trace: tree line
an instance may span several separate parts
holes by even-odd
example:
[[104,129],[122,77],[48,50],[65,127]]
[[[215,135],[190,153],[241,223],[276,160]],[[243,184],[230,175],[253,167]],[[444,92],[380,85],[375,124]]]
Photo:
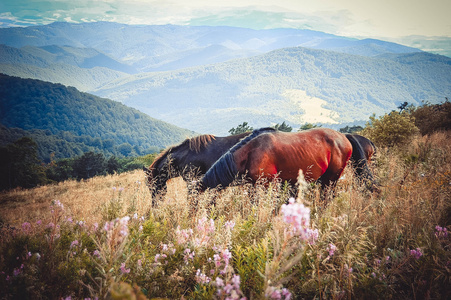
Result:
[[[31,137],[22,137],[14,142],[0,148],[0,191],[17,187],[30,188],[39,185],[62,181],[70,179],[84,180],[95,176],[125,172],[150,165],[155,157],[155,154],[149,154],[144,156],[130,157],[105,156],[104,154],[89,151],[72,158],[55,159],[53,154],[48,164],[41,161],[38,156],[38,145]],[[344,133],[352,133],[357,132],[369,138],[379,147],[394,147],[406,145],[413,136],[419,134],[425,135],[436,131],[451,130],[451,103],[446,99],[445,103],[432,105],[427,103],[418,108],[405,102],[398,107],[399,111],[394,111],[379,117],[371,116],[365,127],[357,126],[347,126],[339,130]],[[242,132],[252,131],[253,129],[247,122],[243,123],[229,130],[229,134],[238,134]],[[284,122],[273,127],[281,131],[291,132],[293,128]],[[302,126],[299,130],[306,130],[321,126],[308,123]]]
[[27,188],[31,188],[37,186],[71,179],[84,180],[95,176],[126,172],[140,168],[144,165],[150,164],[154,156],[153,154],[139,157],[128,157],[122,158],[114,156],[106,157],[101,153],[96,153],[92,151],[87,152],[73,158],[67,158],[56,160],[51,159],[50,163],[44,163],[38,159],[38,147],[36,142],[30,137],[23,137],[12,143],[0,148],[0,190],[5,190],[18,187]]

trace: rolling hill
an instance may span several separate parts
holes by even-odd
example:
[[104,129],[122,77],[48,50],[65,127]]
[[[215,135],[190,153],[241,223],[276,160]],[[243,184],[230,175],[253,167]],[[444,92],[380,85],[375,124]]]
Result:
[[416,105],[426,102],[437,103],[442,101],[451,94],[451,58],[423,52],[402,54],[387,54],[375,57],[371,57],[298,47],[276,50],[262,55],[205,66],[193,67],[175,71],[144,73],[119,79],[94,92],[98,95],[119,101],[166,121],[195,131],[222,134],[235,125],[247,121],[254,127],[266,126],[286,121],[294,127],[306,122],[315,123],[339,124],[355,122],[359,120],[366,121],[372,113],[382,114],[396,108],[401,103],[406,101]]
[[82,91],[89,91],[102,86],[112,80],[127,76],[127,75],[137,73],[133,68],[119,62],[101,53],[94,49],[86,48],[77,48],[66,46],[44,46],[40,47],[28,46],[20,48],[16,48],[4,45],[0,45],[0,71],[7,75],[25,78],[37,79],[54,83],[62,83],[69,86],[73,86]]
[[[68,152],[67,145],[59,145],[64,142],[71,142],[78,147],[82,144],[107,150],[114,154],[126,155],[132,153],[120,153],[119,146],[126,144],[133,154],[143,154],[156,151],[172,144],[177,143],[187,137],[191,136],[195,133],[152,118],[145,114],[120,103],[81,92],[74,88],[42,81],[0,75],[0,122],[3,126],[1,132],[1,139],[4,143],[11,142],[11,136],[18,137],[32,133],[31,136],[42,136],[36,140],[54,140],[53,152],[59,147]],[[58,158],[72,156],[78,152],[74,150],[66,154],[62,153]],[[48,144],[49,155],[53,147]],[[14,131],[10,128],[19,128]],[[46,156],[41,152],[41,156]]]
[[55,45],[79,48],[92,48],[141,72],[173,70],[193,66],[221,62],[236,58],[253,56],[282,48],[298,46],[370,56],[386,53],[396,53],[419,52],[420,50],[393,43],[371,39],[360,40],[347,38],[310,30],[282,29],[257,30],[242,28],[219,26],[191,26],[159,25],[137,26],[106,22],[85,23],[79,24],[57,22],[48,25],[19,28],[0,28],[0,41],[7,46],[18,48],[29,46],[42,47]]
[[266,126],[285,121],[294,127],[306,122],[327,124],[333,127],[341,124],[364,123],[372,113],[380,114],[391,111],[404,102],[419,104],[424,101],[438,103],[451,95],[451,81],[450,58],[432,54],[394,43],[372,39],[352,39],[310,30],[284,29],[258,30],[231,27],[189,26],[136,26],[105,22],[89,23],[55,23],[43,26],[0,29],[0,41],[4,44],[0,49],[0,72],[10,75],[43,80],[73,86],[82,91],[119,101],[164,121],[198,132],[225,135],[230,128],[247,120],[253,127]]

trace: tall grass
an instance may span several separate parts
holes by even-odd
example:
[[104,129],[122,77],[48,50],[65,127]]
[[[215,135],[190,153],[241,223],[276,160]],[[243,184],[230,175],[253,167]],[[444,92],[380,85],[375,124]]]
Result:
[[2,299],[58,299],[70,297],[74,299],[93,298],[133,299],[156,298],[179,299],[342,299],[444,299],[450,297],[451,242],[449,234],[451,215],[451,166],[449,133],[437,133],[417,139],[402,149],[380,149],[371,166],[379,185],[378,191],[370,192],[355,178],[351,169],[347,168],[335,191],[326,197],[317,185],[299,180],[299,194],[289,202],[290,194],[282,182],[263,182],[254,186],[248,184],[233,186],[220,191],[210,189],[204,193],[188,191],[184,182],[179,179],[171,180],[168,192],[153,209],[143,173],[138,171],[125,174],[98,177],[85,181],[70,181],[28,190],[14,190],[1,194],[0,289]]

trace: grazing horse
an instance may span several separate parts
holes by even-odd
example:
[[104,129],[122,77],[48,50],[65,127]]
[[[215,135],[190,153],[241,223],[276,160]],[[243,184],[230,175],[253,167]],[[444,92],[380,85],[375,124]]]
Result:
[[347,139],[350,141],[353,147],[353,152],[351,158],[351,163],[353,167],[355,172],[359,178],[365,181],[370,189],[373,189],[373,175],[368,167],[368,163],[376,152],[376,148],[372,141],[360,135],[356,134],[345,134]]
[[[166,184],[168,180],[175,177],[182,176],[185,181],[192,175],[204,175],[210,167],[226,152],[243,138],[251,134],[251,132],[247,132],[241,134],[224,137],[217,137],[213,135],[203,135],[188,139],[176,146],[168,148],[157,157],[148,169],[144,168],[149,186],[151,188],[154,204],[156,193],[165,193],[167,188]],[[272,128],[265,128],[261,132],[276,131]]]
[[261,178],[271,179],[277,177],[294,185],[297,181],[299,170],[303,171],[306,182],[319,181],[324,187],[334,186],[340,177],[348,161],[354,152],[354,160],[366,163],[366,158],[360,143],[352,143],[349,139],[355,140],[354,136],[347,137],[343,134],[331,129],[323,128],[316,128],[310,130],[294,133],[278,132],[263,132],[258,135],[258,130],[242,140],[223,155],[207,172],[202,179],[202,189],[220,186],[225,187],[229,185],[240,175],[244,175],[254,183]]
[[[345,134],[345,135],[351,142],[352,144],[352,139],[356,140],[357,143],[359,143],[363,150],[365,154],[365,157],[368,162],[371,162],[371,158],[375,155],[377,151],[376,147],[372,141],[363,136],[356,134]],[[352,161],[352,156],[351,159]]]

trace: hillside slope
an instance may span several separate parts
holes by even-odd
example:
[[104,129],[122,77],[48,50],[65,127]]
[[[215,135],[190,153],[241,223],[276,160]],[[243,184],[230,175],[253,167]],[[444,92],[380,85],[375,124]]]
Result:
[[4,45],[0,45],[0,72],[7,75],[25,78],[37,79],[54,83],[61,83],[69,86],[73,86],[82,91],[89,91],[100,87],[113,80],[135,73],[134,69],[115,60],[93,49],[83,48],[77,48],[65,46],[53,46],[35,47],[29,46],[21,48],[15,48]]
[[375,57],[367,57],[334,52],[296,47],[276,50],[266,54],[249,58],[233,60],[222,63],[167,72],[157,72],[134,75],[113,82],[94,92],[95,94],[122,102],[168,122],[200,132],[226,133],[228,129],[245,121],[256,127],[287,121],[296,127],[306,122],[331,124],[353,122],[357,120],[367,120],[372,113],[381,114],[395,109],[401,103],[406,101],[417,105],[424,101],[438,104],[451,94],[451,58],[425,53],[393,54]]
[[0,28],[0,40],[3,44],[13,47],[20,48],[26,46],[34,46],[39,47],[53,45],[95,49],[142,72],[171,70],[216,62],[221,62],[240,57],[247,57],[268,52],[277,49],[298,46],[371,56],[386,53],[396,53],[417,52],[421,50],[383,41],[366,39],[361,40],[342,37],[311,30],[283,29],[256,30],[244,28],[220,26],[192,26],[158,25],[137,26],[106,22],[84,23],[79,24],[58,22],[47,25],[18,28]]
[[76,88],[41,81],[7,76],[2,74],[0,78],[0,123],[9,128],[19,128],[25,130],[43,130],[54,135],[64,136],[64,132],[69,132],[69,139],[75,136],[86,136],[92,139],[99,138],[98,142],[108,141],[111,147],[125,143],[137,148],[144,152],[150,149],[161,148],[176,143],[193,134],[192,132],[152,118],[145,114],[117,102],[80,92]]

